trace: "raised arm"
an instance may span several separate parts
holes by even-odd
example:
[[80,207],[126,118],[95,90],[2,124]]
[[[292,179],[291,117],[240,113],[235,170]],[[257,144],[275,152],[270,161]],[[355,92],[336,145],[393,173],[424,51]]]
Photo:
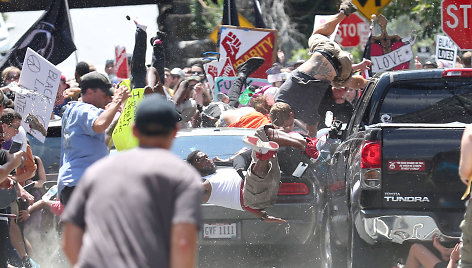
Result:
[[118,112],[122,105],[130,97],[130,93],[126,86],[122,86],[115,89],[113,98],[111,103],[108,104],[106,109],[101,113],[95,121],[93,125],[93,130],[98,133],[102,133],[109,127],[112,122],[115,115]]

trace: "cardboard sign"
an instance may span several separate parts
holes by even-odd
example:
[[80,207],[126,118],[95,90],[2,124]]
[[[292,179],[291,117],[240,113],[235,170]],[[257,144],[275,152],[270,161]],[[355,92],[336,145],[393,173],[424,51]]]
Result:
[[[137,138],[133,135],[132,130],[132,124],[135,118],[135,113],[137,106],[144,96],[144,88],[138,88],[136,89],[132,89],[130,98],[126,101],[125,106],[117,124],[112,134],[112,138],[117,151],[127,150],[135,147],[139,144]],[[129,79],[128,82],[128,89],[129,87]]]
[[416,41],[416,37],[412,33],[409,37],[403,38],[397,35],[389,35],[386,30],[388,21],[382,14],[377,17],[377,22],[381,29],[381,34],[377,36],[372,36],[370,42],[370,49],[371,55],[370,55],[372,63],[371,69],[373,73],[383,72],[389,70],[397,70],[408,69],[411,61],[414,55],[412,47]]
[[125,79],[129,77],[128,63],[128,59],[126,51],[126,48],[121,46],[116,46],[115,49],[115,60],[116,64],[115,65],[116,73],[117,77],[121,79]]
[[[214,95],[214,99],[217,99],[217,94],[221,92],[227,94],[232,84],[236,78],[237,77],[217,77],[215,80]],[[253,85],[261,87],[268,85],[269,85],[267,79],[253,78],[248,78],[246,82],[245,88],[251,85]]]
[[131,96],[127,100],[124,107],[123,111],[113,132],[112,137],[115,147],[118,151],[127,150],[135,147],[139,144],[137,138],[133,135],[132,130],[132,124],[135,118],[135,113],[137,106],[144,96],[144,88],[130,89],[130,79],[124,79],[119,86],[126,85],[131,92]]
[[447,68],[451,68],[455,67],[456,58],[457,54],[457,47],[454,43],[450,38],[445,36],[437,35],[436,40],[436,62],[442,62],[444,67]]
[[20,92],[15,92],[15,102],[14,100],[15,111],[19,112],[23,119],[21,124],[25,130],[41,142],[44,143],[47,129],[51,116],[57,93],[60,81],[61,73],[55,66],[33,50],[28,47],[25,57],[22,70],[20,76],[19,83],[21,87],[27,89]]
[[207,80],[211,89],[214,89],[215,83],[215,79],[218,77],[233,77],[237,75],[236,72],[232,66],[228,64],[228,65],[224,64],[230,59],[224,58],[226,59],[221,59],[217,60],[214,60],[203,65],[206,75]]
[[250,28],[230,26],[225,25],[220,27],[220,40],[219,45],[220,61],[223,66],[217,69],[222,71],[218,76],[229,76],[236,73],[236,68],[242,63],[253,57],[263,57],[265,60],[264,64],[255,71],[250,77],[259,78],[267,78],[266,70],[272,67],[272,64],[275,62],[277,49],[277,31],[268,29]]
[[403,69],[407,69],[409,67],[409,63],[413,58],[413,54],[412,43],[404,44],[406,43],[400,43],[398,48],[394,50],[389,53],[377,56],[371,55],[372,67],[372,72],[376,73],[389,70],[401,65],[408,62],[408,67]]

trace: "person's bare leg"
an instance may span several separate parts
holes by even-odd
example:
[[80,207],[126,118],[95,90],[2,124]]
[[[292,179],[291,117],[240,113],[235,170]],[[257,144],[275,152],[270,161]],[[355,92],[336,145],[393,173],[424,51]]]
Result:
[[23,239],[20,228],[16,222],[12,221],[10,223],[10,238],[12,246],[15,248],[22,259],[27,255],[24,242]]
[[405,268],[420,268],[421,266],[425,268],[433,268],[437,263],[441,261],[428,249],[424,246],[416,243],[411,246],[407,260],[405,266]]
[[312,35],[316,34],[320,34],[328,37],[329,36],[335,31],[336,27],[346,16],[343,12],[340,12],[336,14],[329,17],[326,22],[316,27],[313,32]]

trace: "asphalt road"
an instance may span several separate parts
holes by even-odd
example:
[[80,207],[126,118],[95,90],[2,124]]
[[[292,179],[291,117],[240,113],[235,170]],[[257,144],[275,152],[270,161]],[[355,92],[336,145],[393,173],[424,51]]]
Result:
[[318,248],[312,248],[304,246],[284,246],[272,247],[250,246],[229,247],[219,246],[213,246],[209,247],[201,247],[199,250],[198,263],[198,267],[203,268],[239,267],[244,268],[267,268],[292,267],[303,268],[320,267],[320,263],[318,255]]

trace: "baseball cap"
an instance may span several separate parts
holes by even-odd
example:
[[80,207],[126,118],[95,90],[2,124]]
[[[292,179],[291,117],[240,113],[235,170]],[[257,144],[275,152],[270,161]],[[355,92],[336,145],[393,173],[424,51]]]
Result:
[[179,75],[181,77],[185,77],[185,74],[181,68],[174,68],[170,71],[171,75]]
[[155,93],[146,95],[142,101],[139,104],[136,111],[135,125],[140,133],[151,136],[165,133],[170,128],[175,128],[177,123],[181,120],[181,118],[173,102],[169,101],[161,95]]
[[96,71],[94,71],[83,75],[80,79],[80,86],[81,90],[84,90],[90,88],[100,88],[105,94],[109,96],[113,96],[113,89],[111,85],[109,78],[105,75]]

